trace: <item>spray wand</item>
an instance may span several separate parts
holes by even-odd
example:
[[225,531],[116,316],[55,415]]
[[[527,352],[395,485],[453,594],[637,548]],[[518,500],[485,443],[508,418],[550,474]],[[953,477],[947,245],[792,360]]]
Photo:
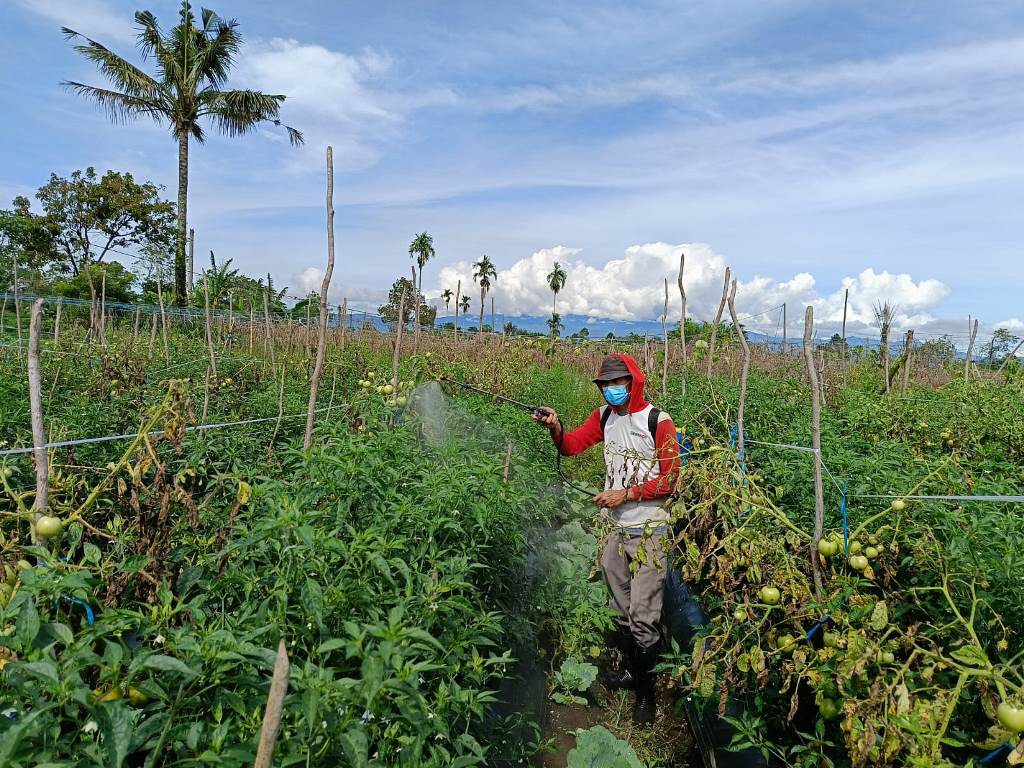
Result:
[[[495,393],[443,375],[439,379],[482,395],[488,396],[526,410],[536,419],[551,414],[551,410],[542,406],[535,406],[510,398]],[[556,449],[556,471],[565,486],[591,497],[596,496],[598,492],[575,484],[566,477],[561,467],[562,451],[562,441],[564,437],[564,428],[559,418],[559,445]]]

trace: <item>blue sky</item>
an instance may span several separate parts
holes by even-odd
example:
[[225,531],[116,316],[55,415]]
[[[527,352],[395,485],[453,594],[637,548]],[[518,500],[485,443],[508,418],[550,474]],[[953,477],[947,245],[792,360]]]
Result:
[[[901,307],[901,324],[926,332],[965,332],[968,314],[1023,332],[1020,201],[1024,196],[1024,4],[1017,2],[816,2],[796,0],[718,0],[714,2],[353,2],[229,0],[209,4],[223,16],[237,18],[248,41],[233,82],[289,95],[282,117],[308,135],[305,148],[292,149],[273,127],[245,139],[212,138],[192,151],[190,211],[200,254],[212,249],[251,272],[270,272],[296,292],[316,284],[325,260],[323,147],[335,146],[338,267],[333,295],[371,302],[399,275],[408,274],[407,245],[417,231],[430,230],[439,252],[424,281],[431,291],[470,281],[468,264],[486,252],[500,268],[495,297],[500,312],[541,313],[552,305],[542,277],[556,257],[569,266],[570,281],[559,298],[561,312],[650,320],[661,314],[664,275],[673,278],[680,250],[686,252],[690,309],[699,319],[713,312],[726,263],[738,275],[740,313],[765,311],[786,300],[793,318],[812,302],[824,328],[839,322],[844,287],[850,288],[852,328],[868,325],[873,301],[889,298]],[[179,4],[163,0],[138,5],[110,0],[0,0],[0,110],[18,118],[0,121],[0,203],[34,190],[49,176],[89,165],[129,171],[175,190],[175,147],[166,129],[151,124],[111,125],[98,109],[59,88],[62,79],[103,82],[60,36],[60,25],[72,26],[124,54],[133,54],[132,12],[146,7],[169,27]]]

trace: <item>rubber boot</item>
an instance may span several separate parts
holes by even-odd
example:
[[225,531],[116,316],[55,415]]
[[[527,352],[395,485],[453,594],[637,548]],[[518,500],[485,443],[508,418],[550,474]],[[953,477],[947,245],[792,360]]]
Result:
[[638,648],[635,653],[633,669],[635,681],[636,696],[633,719],[634,724],[640,727],[650,727],[654,723],[656,714],[655,677],[653,669],[659,661],[660,651],[657,644],[651,648]]
[[617,628],[615,639],[615,647],[619,650],[621,657],[618,672],[601,674],[601,683],[610,691],[619,690],[632,690],[635,686],[635,679],[632,670],[636,648],[635,642],[629,629],[621,627]]

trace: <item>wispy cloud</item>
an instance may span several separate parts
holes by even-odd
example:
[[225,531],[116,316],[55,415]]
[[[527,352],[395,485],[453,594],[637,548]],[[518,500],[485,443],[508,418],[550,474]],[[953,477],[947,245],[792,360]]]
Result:
[[134,41],[136,34],[132,21],[133,15],[121,9],[115,9],[102,0],[13,0],[16,5],[54,22],[56,26],[66,26],[100,41],[130,42]]

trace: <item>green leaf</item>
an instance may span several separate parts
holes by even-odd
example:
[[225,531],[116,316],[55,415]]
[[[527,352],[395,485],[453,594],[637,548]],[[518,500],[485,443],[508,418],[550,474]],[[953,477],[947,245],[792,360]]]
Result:
[[344,647],[350,642],[348,640],[339,638],[334,638],[324,642],[318,647],[317,652],[319,654],[325,654]]
[[632,747],[626,742],[617,738],[602,726],[595,726],[589,729],[576,731],[576,746],[567,754],[567,768],[644,768]]
[[97,715],[102,735],[102,744],[105,757],[105,763],[104,768],[121,768],[128,754],[133,729],[131,713],[128,707],[121,702],[112,702],[97,708]]
[[19,743],[27,731],[34,730],[33,725],[34,721],[50,709],[54,708],[57,704],[50,704],[42,708],[38,709],[23,717],[18,718],[15,725],[7,730],[0,738],[0,766],[7,766],[11,764],[12,758],[16,753]]
[[28,650],[37,636],[40,628],[40,622],[37,609],[34,601],[30,599],[24,602],[19,613],[16,625],[15,634],[21,645],[23,651]]
[[101,551],[94,543],[86,542],[83,546],[83,561],[87,563],[99,564],[101,560]]
[[985,653],[981,649],[976,646],[970,645],[965,645],[951,652],[951,657],[965,665],[977,668],[984,668],[988,666],[988,659]]
[[23,663],[20,668],[23,671],[46,680],[55,684],[59,683],[57,667],[52,663],[47,661],[39,661],[33,662]]
[[118,570],[123,573],[137,573],[143,571],[147,565],[151,562],[152,558],[146,555],[133,555],[126,558],[119,566]]
[[362,730],[352,729],[340,736],[341,744],[349,763],[352,768],[365,768],[368,764],[368,742],[366,734]]
[[874,605],[869,622],[869,626],[876,631],[882,631],[888,625],[889,619],[887,606],[884,600],[880,600]]
[[74,635],[71,629],[66,624],[60,623],[50,623],[45,626],[54,637],[67,647],[73,645],[74,641]]
[[188,677],[194,677],[197,673],[184,663],[176,658],[164,655],[155,655],[147,658],[143,663],[143,667],[156,670],[175,673]]

